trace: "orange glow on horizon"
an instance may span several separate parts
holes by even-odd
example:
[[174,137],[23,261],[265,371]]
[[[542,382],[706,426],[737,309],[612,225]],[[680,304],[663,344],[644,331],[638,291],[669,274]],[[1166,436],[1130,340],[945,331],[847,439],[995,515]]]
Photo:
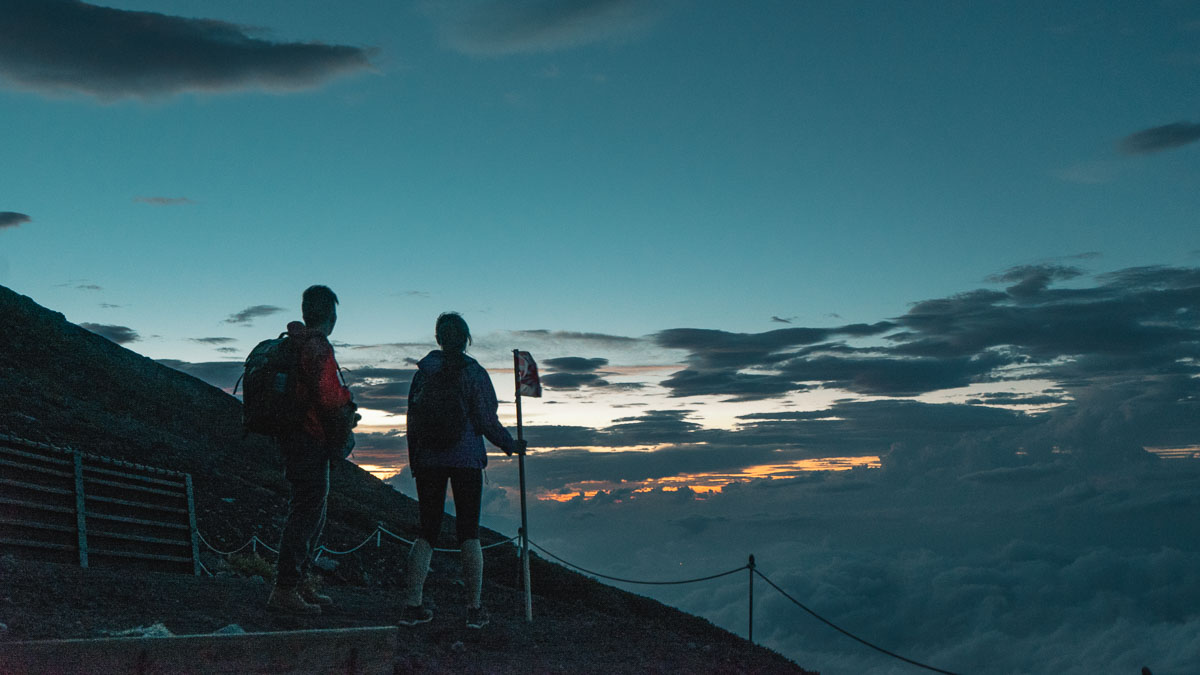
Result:
[[538,500],[565,502],[578,498],[591,499],[601,492],[631,487],[632,495],[645,494],[660,489],[665,492],[674,492],[686,488],[697,494],[720,493],[730,484],[766,479],[777,480],[793,478],[805,473],[820,471],[877,470],[881,465],[879,456],[862,456],[858,457],[835,457],[815,458],[747,467],[735,472],[711,472],[679,475],[632,483],[628,482],[583,481],[571,484],[556,492],[545,492],[535,495]]

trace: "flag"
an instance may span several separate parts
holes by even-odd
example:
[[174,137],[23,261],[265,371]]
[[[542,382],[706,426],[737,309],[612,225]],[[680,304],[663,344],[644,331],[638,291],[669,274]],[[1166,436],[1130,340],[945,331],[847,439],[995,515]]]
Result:
[[518,391],[519,396],[541,397],[542,390],[536,364],[529,352],[518,351],[516,360]]

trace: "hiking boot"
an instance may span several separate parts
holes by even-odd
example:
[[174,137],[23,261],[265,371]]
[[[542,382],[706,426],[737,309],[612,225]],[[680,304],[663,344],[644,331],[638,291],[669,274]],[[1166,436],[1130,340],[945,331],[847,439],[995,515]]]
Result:
[[490,620],[490,616],[486,609],[481,606],[480,607],[467,609],[467,614],[466,627],[474,629],[478,629],[487,625]]
[[310,588],[301,588],[299,591],[300,596],[305,602],[322,607],[330,607],[333,603],[333,599],[329,596]]
[[433,613],[430,609],[423,605],[415,606],[406,606],[403,609],[400,617],[397,622],[401,626],[413,626],[430,622],[433,617]]
[[275,587],[272,591],[266,607],[270,610],[295,614],[312,615],[321,614],[321,607],[316,604],[311,604],[305,600],[295,588],[285,588]]

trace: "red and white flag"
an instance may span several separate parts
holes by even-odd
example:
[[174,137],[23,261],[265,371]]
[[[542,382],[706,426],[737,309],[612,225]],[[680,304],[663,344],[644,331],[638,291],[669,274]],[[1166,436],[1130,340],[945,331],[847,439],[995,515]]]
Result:
[[522,396],[541,397],[542,390],[536,364],[528,351],[518,351],[516,362],[516,376],[518,384],[518,394]]

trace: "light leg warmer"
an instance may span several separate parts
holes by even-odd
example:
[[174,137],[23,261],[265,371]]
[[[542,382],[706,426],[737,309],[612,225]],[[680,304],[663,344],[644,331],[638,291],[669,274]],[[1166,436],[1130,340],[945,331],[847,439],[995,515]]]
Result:
[[477,608],[481,606],[482,579],[483,573],[483,555],[479,539],[471,539],[461,543],[461,562],[463,578],[469,608]]
[[404,578],[404,600],[408,606],[419,606],[423,604],[423,587],[428,571],[433,549],[429,542],[422,538],[417,538],[410,550],[405,567]]

